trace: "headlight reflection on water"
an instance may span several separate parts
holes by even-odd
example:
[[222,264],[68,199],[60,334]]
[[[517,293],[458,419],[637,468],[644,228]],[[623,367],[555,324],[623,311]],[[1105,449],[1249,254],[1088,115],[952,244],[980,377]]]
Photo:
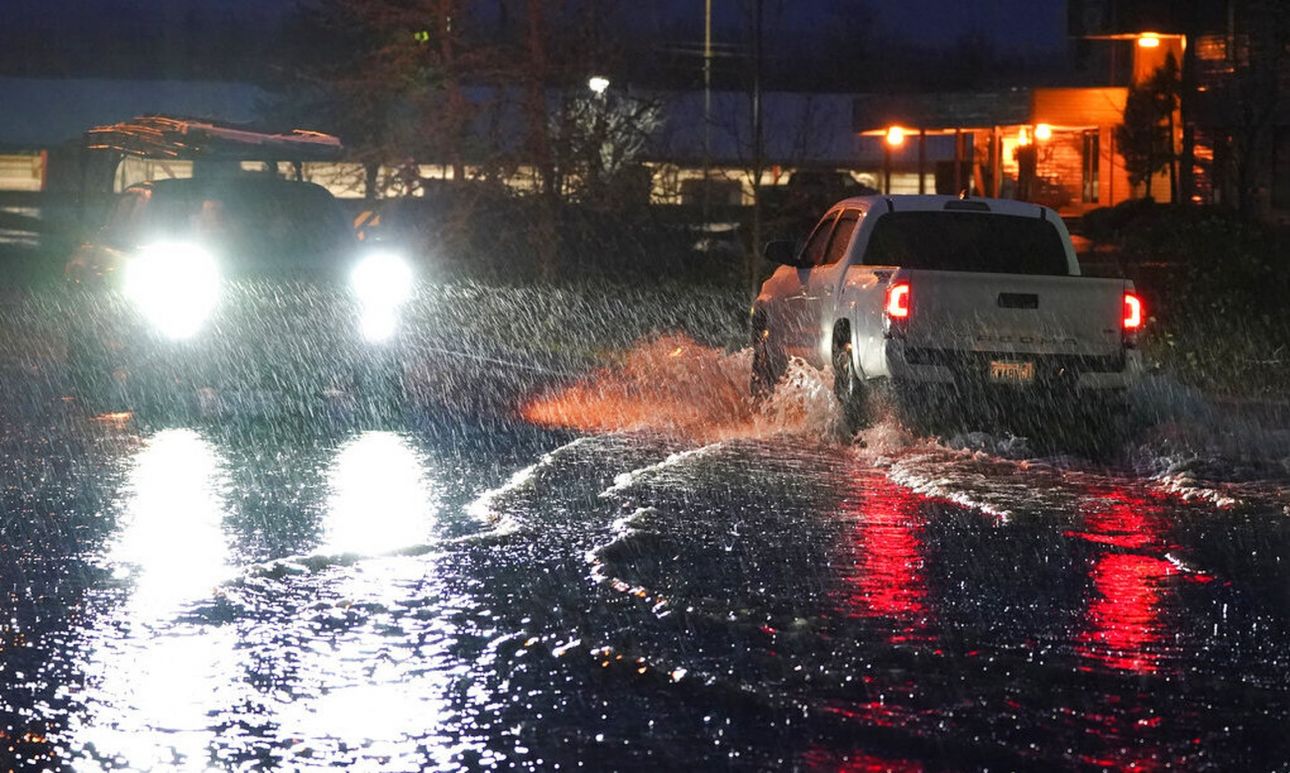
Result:
[[130,608],[136,618],[156,618],[173,611],[181,603],[202,597],[230,574],[229,548],[223,525],[227,509],[225,496],[230,487],[222,461],[210,443],[190,429],[169,429],[156,433],[136,456],[128,478],[127,501],[121,530],[108,555],[117,576],[134,580]]
[[221,277],[217,262],[209,252],[196,245],[180,242],[160,242],[142,248],[126,265],[124,271],[124,291],[147,320],[162,334],[177,340],[192,337],[212,314],[218,302]]
[[249,586],[234,585],[217,599],[218,586],[237,574],[226,520],[233,508],[231,478],[216,447],[192,430],[167,430],[152,436],[134,458],[124,493],[120,532],[106,555],[129,593],[94,626],[84,668],[84,711],[70,718],[71,759],[78,771],[125,765],[128,769],[204,769],[209,764],[251,759],[271,748],[285,767],[335,763],[402,769],[450,765],[473,742],[454,738],[448,731],[459,720],[449,700],[458,663],[449,650],[455,634],[435,553],[390,556],[399,549],[423,545],[435,534],[440,498],[425,456],[405,437],[394,432],[364,431],[341,444],[324,470],[327,484],[319,543],[323,555],[357,554],[363,559],[284,579],[257,577]]
[[323,549],[327,551],[372,555],[424,544],[430,536],[437,507],[436,498],[425,477],[423,461],[417,451],[401,436],[393,432],[371,431],[359,435],[341,448],[329,472],[330,494],[326,519]]
[[128,477],[120,532],[106,555],[116,577],[130,584],[129,599],[109,613],[98,628],[85,669],[90,698],[88,714],[75,734],[80,753],[76,768],[95,769],[94,759],[121,759],[137,770],[177,764],[180,769],[203,768],[216,734],[210,727],[210,711],[233,700],[240,672],[234,628],[181,620],[184,607],[209,596],[213,588],[230,576],[229,545],[223,528],[229,484],[222,459],[211,444],[191,429],[168,429],[154,434],[134,458]]
[[[447,736],[447,727],[455,721],[449,695],[459,677],[453,675],[454,660],[448,649],[456,631],[441,609],[446,597],[435,551],[417,555],[388,555],[401,549],[424,545],[434,537],[439,513],[439,494],[425,456],[403,435],[386,431],[367,431],[342,444],[327,472],[329,493],[320,549],[325,553],[358,554],[366,559],[352,564],[328,586],[329,594],[352,609],[363,609],[345,627],[330,634],[325,646],[303,648],[301,658],[292,664],[295,696],[268,709],[280,736],[302,740],[290,752],[343,764],[381,759],[380,767],[398,770],[448,766],[470,743]],[[310,631],[319,623],[306,617],[288,625]],[[330,620],[331,610],[318,610],[319,619]]]

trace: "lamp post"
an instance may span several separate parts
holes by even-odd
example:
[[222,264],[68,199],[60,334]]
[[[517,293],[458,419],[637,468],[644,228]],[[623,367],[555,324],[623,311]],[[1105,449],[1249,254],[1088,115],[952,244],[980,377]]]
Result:
[[902,127],[893,125],[889,127],[884,138],[884,178],[883,191],[886,195],[891,193],[892,164],[892,151],[903,146],[905,139],[905,131]]

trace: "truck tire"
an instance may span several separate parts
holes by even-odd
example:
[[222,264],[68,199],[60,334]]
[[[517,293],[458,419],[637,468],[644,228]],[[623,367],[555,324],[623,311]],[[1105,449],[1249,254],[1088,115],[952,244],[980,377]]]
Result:
[[832,351],[832,365],[834,377],[833,389],[840,406],[846,431],[851,435],[869,425],[871,418],[869,391],[866,384],[855,371],[852,354],[849,326],[840,323],[835,329]]
[[755,400],[761,400],[770,397],[787,369],[787,358],[780,352],[775,351],[770,343],[765,318],[759,314],[753,318],[751,326],[751,347],[753,355],[750,383],[750,393]]
[[750,383],[750,391],[754,399],[763,399],[768,398],[773,394],[778,383],[785,371],[785,367],[781,365],[777,366],[774,358],[764,343],[755,343],[753,347],[753,359]]

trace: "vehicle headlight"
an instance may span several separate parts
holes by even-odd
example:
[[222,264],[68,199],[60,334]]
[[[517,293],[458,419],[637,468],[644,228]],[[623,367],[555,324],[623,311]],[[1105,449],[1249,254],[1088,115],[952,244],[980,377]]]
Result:
[[127,297],[136,305],[147,320],[166,336],[177,340],[193,336],[213,312],[218,301],[221,277],[217,262],[209,252],[197,245],[180,242],[162,242],[143,247],[126,265],[124,271],[124,290]]
[[352,286],[360,306],[360,329],[368,341],[377,342],[390,338],[397,329],[399,307],[411,297],[414,275],[408,262],[397,255],[386,252],[376,252],[368,255],[355,267],[350,277]]

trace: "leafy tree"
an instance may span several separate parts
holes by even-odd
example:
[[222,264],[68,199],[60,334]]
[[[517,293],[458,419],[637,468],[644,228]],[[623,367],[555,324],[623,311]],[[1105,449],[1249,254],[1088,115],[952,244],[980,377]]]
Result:
[[1115,137],[1118,148],[1124,159],[1130,182],[1134,186],[1145,185],[1146,196],[1150,195],[1152,177],[1157,173],[1173,166],[1176,156],[1173,139],[1174,116],[1179,104],[1180,86],[1179,69],[1176,61],[1171,54],[1163,66],[1144,82],[1131,87],[1127,95],[1122,124],[1115,129]]

